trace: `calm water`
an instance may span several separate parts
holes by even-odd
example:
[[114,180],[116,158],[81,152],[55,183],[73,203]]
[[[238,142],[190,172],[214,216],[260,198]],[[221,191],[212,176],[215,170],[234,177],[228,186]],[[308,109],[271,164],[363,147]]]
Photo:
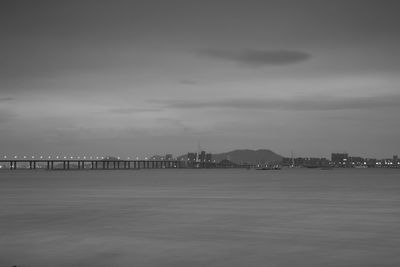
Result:
[[0,172],[0,266],[120,266],[314,266],[400,266],[400,170],[332,170],[328,171],[301,169],[276,171],[234,170],[151,170],[129,171],[4,171]]

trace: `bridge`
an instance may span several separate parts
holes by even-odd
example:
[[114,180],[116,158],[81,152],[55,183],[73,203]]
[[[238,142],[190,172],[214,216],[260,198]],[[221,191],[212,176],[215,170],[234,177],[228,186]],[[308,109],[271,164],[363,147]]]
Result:
[[128,160],[106,159],[99,160],[87,159],[0,159],[0,165],[11,170],[22,169],[28,169],[33,170],[37,169],[58,170],[99,170],[118,170],[141,169],[153,169],[176,168],[185,168],[187,163],[183,161],[173,160]]

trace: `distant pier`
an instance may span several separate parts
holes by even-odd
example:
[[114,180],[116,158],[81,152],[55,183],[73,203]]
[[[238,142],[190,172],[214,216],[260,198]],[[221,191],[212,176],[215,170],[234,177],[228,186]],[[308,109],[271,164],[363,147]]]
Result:
[[185,168],[187,162],[175,160],[122,160],[106,159],[100,160],[64,159],[1,159],[0,163],[2,166],[11,170],[22,169],[28,169],[33,170],[37,169],[58,170],[118,170],[141,169],[158,169]]

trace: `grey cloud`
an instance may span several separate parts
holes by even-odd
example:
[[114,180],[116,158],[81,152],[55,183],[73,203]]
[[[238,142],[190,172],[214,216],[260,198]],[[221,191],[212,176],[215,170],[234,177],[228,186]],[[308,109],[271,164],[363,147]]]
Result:
[[6,102],[16,100],[12,97],[2,97],[4,98],[0,98],[0,104],[2,102]]
[[115,108],[113,109],[109,109],[109,112],[119,114],[133,114],[137,113],[154,112],[159,112],[163,110],[160,108]]
[[185,80],[181,80],[180,83],[180,84],[189,85],[193,85],[197,84],[197,82],[192,80],[188,80],[184,79]]
[[306,111],[321,111],[366,109],[387,108],[400,107],[400,95],[387,95],[387,96],[347,98],[341,97],[314,97],[304,98],[306,97],[287,99],[257,99],[253,98],[239,99],[230,99],[213,101],[179,100],[156,100],[151,102],[161,104],[168,108],[183,109],[205,109],[209,108],[238,109],[267,110],[283,110]]
[[0,108],[0,123],[4,123],[12,121],[16,118],[17,118],[17,114],[15,112],[5,109]]
[[286,65],[298,63],[307,60],[311,58],[311,54],[304,52],[300,51],[286,50],[256,50],[252,49],[237,51],[224,50],[214,49],[208,49],[200,52],[200,54],[210,57],[225,60],[232,61],[250,66],[280,65]]

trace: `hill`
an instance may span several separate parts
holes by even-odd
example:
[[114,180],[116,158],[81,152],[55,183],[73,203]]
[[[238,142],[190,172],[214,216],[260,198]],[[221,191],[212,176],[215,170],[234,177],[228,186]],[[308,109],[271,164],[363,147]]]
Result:
[[234,150],[229,152],[217,154],[212,154],[212,159],[218,162],[225,159],[237,163],[247,163],[254,164],[261,163],[280,162],[283,157],[268,149],[252,150],[244,149],[246,150]]

